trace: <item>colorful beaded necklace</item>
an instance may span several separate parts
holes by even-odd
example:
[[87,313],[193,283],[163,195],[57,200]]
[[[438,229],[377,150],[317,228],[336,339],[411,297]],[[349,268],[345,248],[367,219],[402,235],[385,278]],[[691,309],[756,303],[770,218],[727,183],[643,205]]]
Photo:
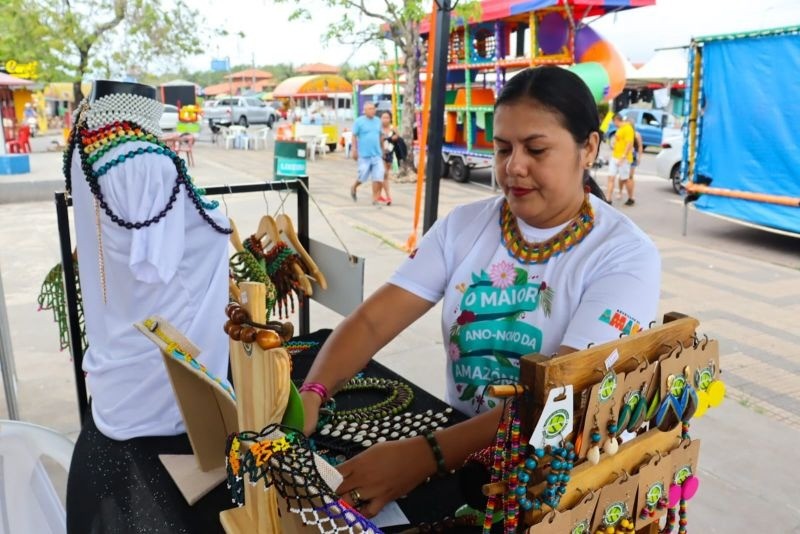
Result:
[[[229,234],[233,231],[216,223],[206,211],[218,208],[218,201],[207,202],[202,198],[203,191],[195,187],[188,173],[185,161],[157,138],[152,132],[148,132],[139,125],[131,121],[114,122],[94,130],[89,130],[86,125],[86,115],[92,106],[85,102],[79,107],[77,123],[71,134],[69,143],[63,157],[63,171],[66,181],[66,190],[72,192],[71,173],[72,154],[78,147],[81,162],[81,166],[91,191],[99,206],[114,223],[127,229],[140,229],[158,223],[173,206],[182,185],[201,217],[216,231],[223,234]],[[175,165],[177,172],[176,180],[166,205],[158,214],[148,220],[133,222],[124,220],[113,212],[104,197],[98,180],[115,166],[146,153],[168,156]],[[94,165],[111,149],[128,142],[141,142],[146,144],[110,160],[95,170]]]
[[216,376],[209,371],[206,366],[196,360],[191,353],[187,351],[160,329],[158,323],[152,319],[148,319],[143,322],[145,327],[153,333],[167,345],[165,351],[169,354],[176,360],[188,363],[192,368],[201,372],[227,392],[230,397],[235,401],[236,397],[235,393],[231,384],[221,378]]
[[583,240],[593,227],[594,223],[594,213],[588,195],[584,199],[578,215],[568,223],[565,228],[552,237],[542,242],[530,242],[525,239],[520,230],[516,216],[512,212],[506,200],[502,204],[499,222],[501,229],[501,240],[511,257],[525,265],[547,263],[551,258],[569,251]]

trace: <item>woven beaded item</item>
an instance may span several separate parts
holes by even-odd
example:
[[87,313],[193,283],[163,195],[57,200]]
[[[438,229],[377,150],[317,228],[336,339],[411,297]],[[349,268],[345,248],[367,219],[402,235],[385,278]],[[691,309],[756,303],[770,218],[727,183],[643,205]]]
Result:
[[289,431],[285,436],[280,436],[280,425],[271,425],[259,432],[239,432],[229,436],[226,448],[226,465],[228,477],[228,484],[232,491],[233,502],[242,506],[244,494],[243,484],[246,475],[252,484],[262,480],[266,486],[274,486],[279,494],[287,503],[290,511],[298,515],[304,524],[315,526],[322,534],[331,534],[341,532],[380,534],[380,529],[337,496],[322,477],[308,442],[299,433]]

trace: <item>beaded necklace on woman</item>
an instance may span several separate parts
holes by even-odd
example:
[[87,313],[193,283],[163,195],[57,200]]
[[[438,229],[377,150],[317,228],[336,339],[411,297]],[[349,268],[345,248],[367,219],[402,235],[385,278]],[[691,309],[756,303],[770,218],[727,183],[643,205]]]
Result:
[[512,212],[507,201],[503,202],[500,212],[501,241],[511,257],[525,265],[536,264],[545,264],[552,258],[569,251],[582,241],[589,233],[594,225],[594,213],[588,195],[586,195],[578,214],[566,224],[564,228],[553,236],[543,242],[531,242],[526,240],[522,234],[516,217]]

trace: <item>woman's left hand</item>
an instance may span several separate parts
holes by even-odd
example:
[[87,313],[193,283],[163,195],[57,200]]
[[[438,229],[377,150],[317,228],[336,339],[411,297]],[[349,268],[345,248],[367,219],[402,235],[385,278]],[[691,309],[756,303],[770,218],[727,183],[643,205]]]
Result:
[[[433,454],[424,437],[420,436],[403,440],[379,443],[337,467],[345,479],[336,492],[347,502],[357,508],[366,517],[373,517],[388,503],[407,494],[432,474],[436,472],[436,465]],[[353,502],[357,496],[362,503]]]

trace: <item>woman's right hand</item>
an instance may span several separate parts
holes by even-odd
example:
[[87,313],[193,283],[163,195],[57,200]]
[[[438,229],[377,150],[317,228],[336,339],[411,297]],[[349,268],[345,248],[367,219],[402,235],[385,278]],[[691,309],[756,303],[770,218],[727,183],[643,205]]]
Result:
[[319,419],[319,411],[322,404],[322,400],[318,394],[310,391],[305,391],[300,393],[304,410],[304,425],[303,432],[306,436],[310,436],[316,431],[316,427]]

